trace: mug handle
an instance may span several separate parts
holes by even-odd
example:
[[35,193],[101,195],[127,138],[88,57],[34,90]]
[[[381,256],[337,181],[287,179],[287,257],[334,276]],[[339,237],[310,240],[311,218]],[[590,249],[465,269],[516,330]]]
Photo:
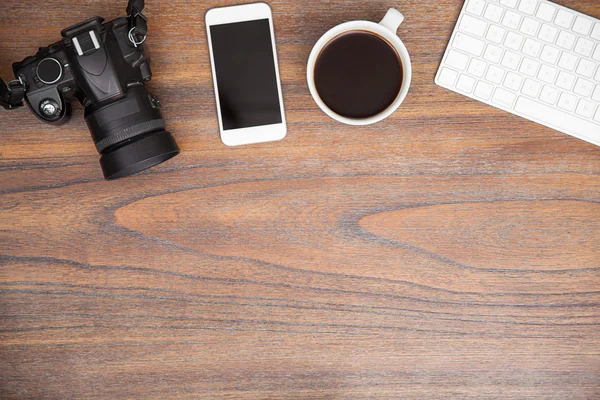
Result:
[[400,26],[404,20],[404,15],[394,8],[390,8],[384,18],[379,24],[383,26],[391,31],[395,34]]

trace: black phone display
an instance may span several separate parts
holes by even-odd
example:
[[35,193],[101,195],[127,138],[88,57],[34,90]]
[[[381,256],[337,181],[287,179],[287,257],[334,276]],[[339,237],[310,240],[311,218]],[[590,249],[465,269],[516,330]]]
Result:
[[223,130],[233,130],[282,123],[282,111],[280,105],[277,77],[269,19],[259,19],[250,21],[213,25],[210,29]]

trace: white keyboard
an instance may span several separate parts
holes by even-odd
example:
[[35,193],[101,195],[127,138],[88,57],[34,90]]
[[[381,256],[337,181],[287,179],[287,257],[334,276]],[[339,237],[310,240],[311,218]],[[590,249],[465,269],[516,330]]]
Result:
[[467,0],[464,6],[436,77],[436,84],[443,87],[506,111],[600,146],[600,20],[585,15],[545,0]]

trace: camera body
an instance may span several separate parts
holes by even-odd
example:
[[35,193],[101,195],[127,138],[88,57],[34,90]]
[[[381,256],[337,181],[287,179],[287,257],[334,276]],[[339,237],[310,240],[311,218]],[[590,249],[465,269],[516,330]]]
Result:
[[170,159],[179,153],[179,149],[172,135],[165,130],[165,123],[160,110],[160,102],[149,93],[145,85],[152,77],[149,61],[143,47],[145,33],[142,39],[131,22],[142,16],[141,11],[132,18],[121,18],[105,23],[103,18],[96,17],[66,29],[62,31],[63,40],[39,50],[37,54],[13,65],[14,76],[25,86],[25,98],[31,111],[43,122],[59,125],[67,122],[71,115],[71,101],[78,100],[85,108],[85,119],[97,149],[101,155],[100,162],[106,179],[114,179],[130,175]]

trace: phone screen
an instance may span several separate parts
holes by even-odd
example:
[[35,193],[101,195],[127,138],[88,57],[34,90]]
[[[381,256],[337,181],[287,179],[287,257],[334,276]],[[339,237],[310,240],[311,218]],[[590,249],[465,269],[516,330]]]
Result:
[[269,18],[251,21],[214,25],[210,27],[223,130],[230,130],[282,123],[282,116]]

